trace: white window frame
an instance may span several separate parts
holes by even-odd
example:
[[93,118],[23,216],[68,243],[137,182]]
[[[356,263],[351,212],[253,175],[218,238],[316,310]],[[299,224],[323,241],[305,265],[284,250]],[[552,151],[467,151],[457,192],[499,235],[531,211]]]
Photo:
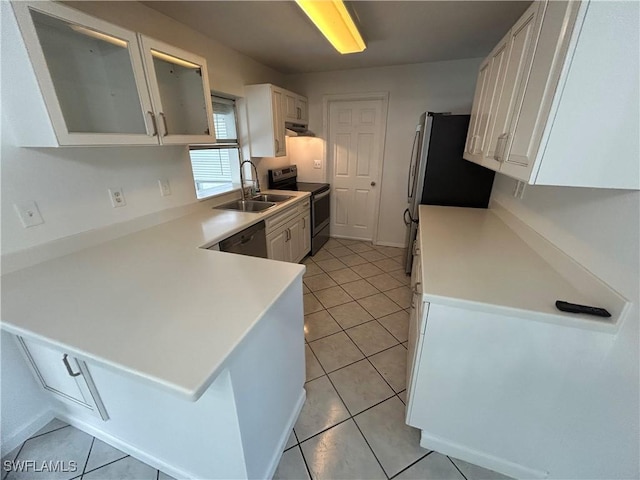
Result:
[[[204,200],[240,189],[240,174],[239,165],[242,153],[242,146],[239,139],[239,126],[237,105],[235,99],[212,94],[211,99],[212,103],[226,103],[233,106],[236,134],[237,139],[229,139],[219,138],[216,134],[216,143],[210,144],[197,144],[189,146],[189,152],[196,195],[198,200]],[[191,151],[196,151],[199,150],[237,150],[237,161],[231,157],[229,160],[229,166],[231,178],[230,182],[204,189],[199,189],[199,183],[207,183],[201,179],[197,179],[197,174],[194,170],[193,158],[191,158]],[[210,183],[216,183],[213,177]]]

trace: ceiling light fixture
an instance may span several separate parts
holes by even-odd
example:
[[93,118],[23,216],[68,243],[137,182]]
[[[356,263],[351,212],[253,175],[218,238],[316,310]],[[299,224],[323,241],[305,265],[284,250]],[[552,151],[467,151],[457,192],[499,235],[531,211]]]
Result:
[[366,45],[342,0],[295,0],[300,7],[338,52],[345,54],[362,52],[366,49]]

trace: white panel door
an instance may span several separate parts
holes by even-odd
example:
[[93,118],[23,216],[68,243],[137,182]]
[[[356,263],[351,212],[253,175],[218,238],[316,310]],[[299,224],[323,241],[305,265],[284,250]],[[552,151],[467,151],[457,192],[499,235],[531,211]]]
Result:
[[359,100],[357,101],[334,101],[329,104],[329,122],[328,157],[333,194],[331,222],[331,232],[335,236],[366,240],[371,240],[375,229],[375,218],[377,211],[380,188],[384,119],[382,118],[383,100]]

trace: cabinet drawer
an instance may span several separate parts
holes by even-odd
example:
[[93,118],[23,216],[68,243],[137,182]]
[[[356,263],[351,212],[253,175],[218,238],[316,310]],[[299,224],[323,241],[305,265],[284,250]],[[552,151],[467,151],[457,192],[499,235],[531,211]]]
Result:
[[301,215],[308,214],[310,211],[310,198],[307,198],[298,204],[298,214],[303,214]]
[[295,218],[299,214],[298,205],[294,205],[281,212],[270,217],[265,219],[266,229],[266,233],[268,234],[283,225]]

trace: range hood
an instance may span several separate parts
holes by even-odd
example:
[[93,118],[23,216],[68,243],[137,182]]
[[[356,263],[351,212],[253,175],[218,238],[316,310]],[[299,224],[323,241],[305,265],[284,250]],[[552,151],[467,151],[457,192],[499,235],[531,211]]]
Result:
[[285,135],[291,137],[302,136],[311,137],[315,137],[315,135],[312,131],[308,130],[307,126],[303,124],[298,124],[289,122],[285,122]]

